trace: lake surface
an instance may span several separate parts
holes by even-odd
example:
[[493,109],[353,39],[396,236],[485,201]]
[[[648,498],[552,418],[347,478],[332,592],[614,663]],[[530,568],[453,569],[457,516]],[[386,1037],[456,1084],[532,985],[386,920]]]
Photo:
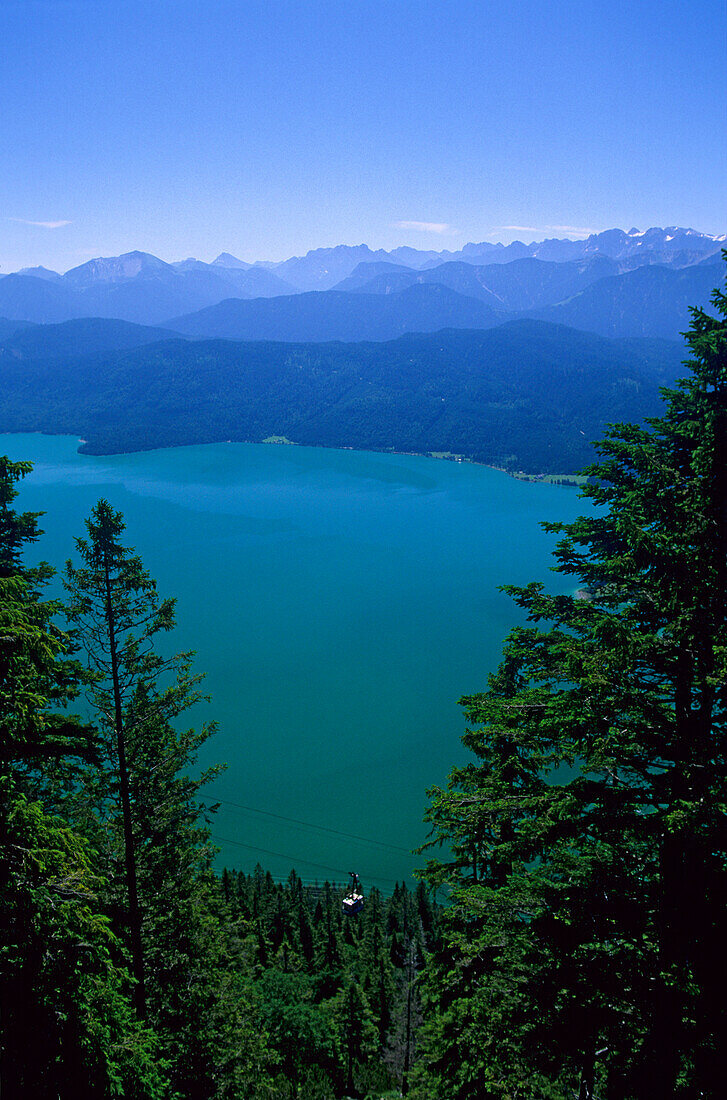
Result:
[[282,880],[293,866],[304,881],[344,880],[350,868],[387,893],[423,861],[409,852],[425,840],[426,787],[444,783],[452,765],[466,760],[459,696],[483,689],[498,661],[505,635],[519,620],[512,602],[496,586],[542,579],[554,590],[567,591],[573,584],[551,572],[553,540],[538,527],[542,520],[571,519],[588,508],[573,489],[517,481],[485,467],[410,456],[266,445],[218,444],[103,457],[79,455],[76,438],[33,435],[0,435],[0,452],[36,463],[22,486],[17,507],[46,512],[41,524],[46,532],[34,553],[58,567],[70,556],[94,502],[104,496],[126,516],[127,544],[137,548],[163,596],[176,595],[178,627],[167,650],[195,649],[213,702],[196,708],[193,721],[217,720],[220,732],[207,743],[203,763],[227,761],[228,769],[209,790],[223,802],[213,826],[223,864],[250,871],[258,861]]

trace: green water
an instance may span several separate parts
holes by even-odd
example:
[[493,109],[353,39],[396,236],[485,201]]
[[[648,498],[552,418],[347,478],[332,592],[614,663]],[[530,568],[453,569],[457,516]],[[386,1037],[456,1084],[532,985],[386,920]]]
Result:
[[23,484],[18,507],[46,512],[38,555],[59,566],[70,554],[92,505],[103,495],[125,514],[129,544],[137,548],[163,595],[177,595],[178,628],[171,644],[177,650],[194,648],[213,702],[196,710],[194,721],[215,718],[221,730],[208,744],[204,763],[226,761],[230,767],[212,788],[223,803],[212,830],[221,848],[221,862],[250,871],[258,860],[279,879],[294,867],[305,881],[342,880],[350,868],[387,892],[422,860],[408,854],[426,838],[422,819],[428,785],[443,783],[452,764],[466,758],[459,741],[464,726],[456,699],[485,686],[487,673],[496,666],[505,634],[517,621],[514,607],[496,586],[545,578],[552,588],[568,589],[562,578],[549,572],[553,539],[539,529],[540,520],[571,519],[586,508],[573,489],[517,481],[487,468],[418,457],[278,446],[223,444],[105,457],[77,455],[75,438],[32,435],[0,436],[0,452],[35,462],[34,472]]

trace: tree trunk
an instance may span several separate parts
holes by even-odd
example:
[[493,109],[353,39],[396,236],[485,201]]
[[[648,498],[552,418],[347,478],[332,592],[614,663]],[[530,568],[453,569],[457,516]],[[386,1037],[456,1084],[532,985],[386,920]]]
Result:
[[126,758],[116,639],[115,620],[108,560],[104,561],[106,596],[106,618],[108,627],[114,701],[114,716],[120,784],[124,837],[125,863],[128,897],[129,924],[132,958],[132,966],[135,983],[133,1001],[140,1019],[146,1020],[146,1005],[145,982],[141,927],[141,914],[138,897],[136,866],[131,814],[129,779]]

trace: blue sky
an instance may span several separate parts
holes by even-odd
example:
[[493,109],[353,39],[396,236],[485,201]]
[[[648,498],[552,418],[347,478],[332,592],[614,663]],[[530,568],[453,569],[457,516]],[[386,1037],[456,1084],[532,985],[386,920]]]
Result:
[[172,261],[192,254],[208,261],[224,249],[246,259],[281,259],[319,246],[365,242],[374,247],[458,248],[468,240],[529,240],[616,227],[680,224],[717,234],[727,230],[727,6],[713,0],[596,0],[385,0],[0,0],[0,132],[4,160],[0,176],[0,273],[39,263],[62,271],[89,258],[140,248]]

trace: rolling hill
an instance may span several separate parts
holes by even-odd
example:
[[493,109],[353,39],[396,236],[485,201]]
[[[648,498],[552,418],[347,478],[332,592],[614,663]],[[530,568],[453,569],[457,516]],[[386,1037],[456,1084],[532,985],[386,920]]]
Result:
[[0,359],[11,357],[16,360],[49,360],[61,358],[71,359],[108,352],[128,350],[178,336],[178,333],[159,328],[143,326],[115,319],[95,318],[83,318],[50,325],[16,325],[12,332],[4,331],[0,321]]
[[487,328],[502,322],[506,316],[484,303],[435,283],[410,286],[391,295],[352,293],[336,291],[316,292],[266,299],[243,300],[231,299],[194,314],[170,319],[166,327],[196,338],[222,337],[239,340],[279,340],[299,342],[389,340],[407,332],[429,332],[448,327],[465,328]]
[[70,358],[36,360],[7,357],[1,360],[0,421],[6,431],[40,431],[78,434],[87,440],[86,450],[103,453],[224,440],[261,441],[279,435],[301,444],[419,452],[450,452],[506,468],[538,472],[577,471],[591,456],[588,440],[600,437],[607,421],[638,420],[659,410],[658,387],[675,379],[683,353],[682,345],[659,341],[610,340],[537,321],[511,322],[489,331],[446,331],[428,335],[407,335],[387,343],[327,344],[169,340],[125,351]]

